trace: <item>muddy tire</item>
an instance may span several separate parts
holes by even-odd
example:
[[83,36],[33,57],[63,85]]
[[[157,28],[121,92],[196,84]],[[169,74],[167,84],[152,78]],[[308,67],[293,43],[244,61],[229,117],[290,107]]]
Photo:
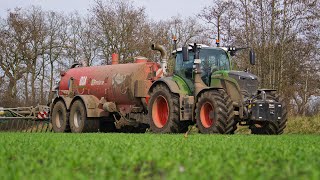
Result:
[[219,90],[219,93],[224,97],[224,101],[227,109],[227,125],[225,134],[234,134],[237,128],[237,123],[238,123],[235,119],[234,109],[233,104],[233,102],[230,96],[223,90]]
[[[273,92],[269,93],[267,93],[266,97],[267,99],[271,99],[280,103],[281,103],[283,109],[282,110],[281,119],[276,121],[277,122],[265,122],[257,124],[252,124],[250,127],[252,135],[253,134],[258,134],[275,135],[279,135],[283,133],[286,126],[287,118],[287,107],[285,103],[281,97],[275,93]],[[262,98],[260,97],[259,97],[257,98]]]
[[69,113],[68,113],[64,103],[61,101],[57,101],[59,102],[55,103],[52,111],[51,118],[52,127],[54,132],[60,133],[67,132],[69,127],[68,125]]
[[72,105],[70,111],[70,117],[69,119],[71,131],[73,133],[95,132],[97,132],[99,128],[99,123],[100,123],[98,119],[93,119],[89,120],[87,117],[87,114],[85,106],[81,100],[76,100]]
[[[230,133],[233,129],[234,119],[233,108],[231,112],[231,107],[229,103],[229,98],[223,90],[210,90],[202,93],[198,99],[196,106],[196,123],[200,132],[200,133],[207,134],[219,133],[220,134]],[[228,102],[225,101],[227,98]]]
[[150,131],[156,133],[179,133],[180,131],[179,108],[179,96],[175,94],[170,92],[170,90],[164,85],[160,84],[158,85],[152,89],[152,91],[150,95],[150,100],[148,104],[148,113],[149,119]]

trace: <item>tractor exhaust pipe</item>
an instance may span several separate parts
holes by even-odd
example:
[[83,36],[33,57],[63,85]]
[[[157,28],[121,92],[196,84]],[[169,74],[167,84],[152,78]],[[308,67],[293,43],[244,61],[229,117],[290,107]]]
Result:
[[161,55],[161,58],[160,65],[163,71],[163,74],[166,75],[167,75],[167,54],[165,49],[164,46],[156,44],[152,44],[151,47],[152,50],[155,50],[160,51]]

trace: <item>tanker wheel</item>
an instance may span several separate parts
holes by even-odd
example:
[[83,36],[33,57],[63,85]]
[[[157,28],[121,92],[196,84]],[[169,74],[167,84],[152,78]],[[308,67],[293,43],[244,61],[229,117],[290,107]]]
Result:
[[[287,107],[285,103],[281,97],[275,93],[273,92],[267,93],[266,98],[266,99],[273,100],[279,102],[282,106],[282,110],[281,119],[276,121],[277,122],[267,122],[252,124],[250,127],[252,135],[253,134],[261,134],[278,135],[283,133],[286,126],[287,118]],[[261,98],[261,96],[257,97],[260,98]]]
[[81,100],[77,100],[72,104],[70,112],[70,124],[71,132],[75,133],[92,132],[97,132],[99,128],[99,119],[92,119],[88,120],[85,106]]
[[232,122],[230,121],[234,121],[233,115],[233,111],[229,115],[229,110],[227,106],[225,101],[225,97],[223,93],[223,91],[215,90],[211,90],[205,92],[201,94],[197,102],[196,107],[196,123],[200,132],[204,134],[209,134],[218,133],[222,134],[229,133],[233,126],[231,126]]
[[148,104],[148,111],[150,130],[155,133],[179,133],[180,131],[179,108],[179,96],[175,94],[170,92],[170,90],[164,85],[160,84],[158,85],[152,89],[152,91],[150,95],[150,100]]
[[69,114],[63,102],[61,101],[57,101],[59,102],[55,103],[53,108],[51,116],[51,120],[53,131],[58,133],[67,132],[69,128],[68,124]]

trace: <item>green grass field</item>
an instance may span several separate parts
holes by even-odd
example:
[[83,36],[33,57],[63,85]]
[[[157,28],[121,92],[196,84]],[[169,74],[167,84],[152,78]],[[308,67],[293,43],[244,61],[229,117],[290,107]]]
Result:
[[173,135],[141,134],[65,134],[44,133],[40,134],[26,133],[0,133],[0,179],[131,179],[260,179],[320,179],[320,136],[314,135],[292,135],[270,136],[240,135],[208,135],[192,134],[185,138],[183,134]]

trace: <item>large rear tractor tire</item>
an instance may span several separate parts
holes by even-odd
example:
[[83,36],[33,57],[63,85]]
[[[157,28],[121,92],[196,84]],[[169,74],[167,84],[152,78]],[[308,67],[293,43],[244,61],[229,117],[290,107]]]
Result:
[[150,95],[150,100],[148,104],[148,112],[150,128],[151,132],[158,133],[179,133],[180,131],[179,108],[179,96],[175,94],[170,92],[170,90],[164,85],[160,84],[158,85],[152,89],[152,91]]
[[68,131],[69,127],[68,125],[69,113],[68,114],[65,104],[61,101],[59,101],[54,104],[54,105],[51,116],[51,120],[53,131],[57,133],[62,133]]
[[74,133],[94,132],[97,132],[99,127],[99,120],[91,119],[93,120],[88,120],[85,106],[81,100],[76,100],[72,105],[70,111],[70,124],[71,132]]
[[[266,99],[273,100],[278,102],[281,103],[282,107],[282,110],[281,119],[280,119],[275,122],[266,122],[254,124],[253,123],[250,127],[252,135],[253,134],[260,134],[275,135],[279,135],[283,133],[286,126],[287,118],[287,107],[285,103],[281,97],[275,93],[273,92],[271,92],[266,94]],[[257,98],[261,98],[260,96]]]
[[211,90],[205,92],[201,94],[197,102],[196,107],[196,123],[200,132],[204,134],[212,134],[216,133],[223,134],[229,134],[234,132],[236,123],[234,119],[234,113],[231,99],[225,92],[224,90]]

